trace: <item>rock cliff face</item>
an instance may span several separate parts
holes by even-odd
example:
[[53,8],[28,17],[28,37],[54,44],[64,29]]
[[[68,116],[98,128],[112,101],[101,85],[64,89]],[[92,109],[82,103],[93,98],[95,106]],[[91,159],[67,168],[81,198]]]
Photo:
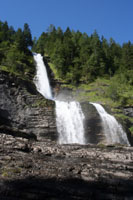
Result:
[[85,135],[87,142],[87,143],[96,144],[101,143],[105,143],[105,139],[106,140],[104,132],[103,132],[101,120],[99,115],[95,108],[92,104],[89,104],[89,102],[82,102],[81,104],[83,112],[85,116],[84,126],[85,128]]
[[[44,99],[37,91],[35,86],[32,82],[21,79],[6,72],[0,72],[0,96],[1,94],[0,103],[0,131],[17,136],[22,136],[28,138],[34,138],[34,139],[45,136],[43,137],[49,138],[56,141],[57,137],[55,113],[55,104],[53,101]],[[85,117],[85,123],[84,121],[85,131],[86,143],[90,143],[94,144],[103,143],[105,142],[105,136],[103,132],[101,121],[99,115],[93,105],[89,104],[89,102],[81,102],[82,109],[84,113]],[[66,100],[68,101],[74,99],[72,95],[72,91],[66,90],[62,90],[58,93],[57,98],[61,100]],[[125,114],[131,114],[132,110],[128,108]],[[133,138],[129,137],[130,143],[133,144],[131,139]]]
[[52,101],[46,100],[37,92],[35,87],[33,83],[28,81],[23,80],[19,78],[9,74],[5,72],[1,72],[0,75],[0,96],[1,94],[0,101],[0,130],[7,133],[27,137],[33,138],[37,138],[44,135],[46,137],[53,139],[55,139],[56,135],[55,115],[54,112],[54,102]]
[[[4,72],[0,73],[0,159],[0,200],[42,200],[46,199],[51,200],[67,199],[80,200],[93,200],[97,199],[102,200],[131,200],[133,196],[133,151],[132,147],[121,147],[89,145],[61,145],[57,144],[56,139],[57,136],[56,131],[54,101],[46,100],[37,92],[33,83],[26,81]],[[99,116],[94,107],[85,102],[81,104],[86,118],[85,124],[86,138],[93,143],[96,144],[103,139],[100,120]],[[93,133],[91,135],[87,133]]]

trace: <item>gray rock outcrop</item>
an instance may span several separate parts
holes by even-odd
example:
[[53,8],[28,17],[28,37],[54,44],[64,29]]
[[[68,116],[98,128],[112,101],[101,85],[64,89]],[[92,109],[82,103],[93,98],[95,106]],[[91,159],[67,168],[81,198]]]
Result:
[[101,119],[98,113],[93,105],[88,102],[81,102],[82,110],[85,116],[84,126],[85,128],[85,135],[87,143],[96,144],[101,143],[105,143],[106,140],[105,135],[103,131],[101,120]]
[[36,138],[41,136],[50,137],[51,139],[55,139],[56,135],[56,130],[54,108],[54,102],[49,100],[44,99],[36,90],[36,89],[33,83],[29,81],[23,80],[19,78],[9,74],[5,72],[1,72],[0,75],[0,130],[4,132],[8,132],[10,134],[16,134],[22,136],[22,135],[26,137]]
[[124,114],[130,117],[133,117],[133,107],[128,107],[123,109]]
[[96,145],[99,141],[104,140],[101,128],[100,120],[99,116],[94,107],[87,102],[82,102],[81,105],[86,118],[85,123],[86,139],[94,145],[61,145],[57,144],[56,139],[57,136],[56,131],[54,102],[43,98],[37,91],[33,83],[3,72],[0,75],[0,155],[0,199],[7,200],[60,200],[64,199],[68,200],[107,200],[131,200],[133,196],[133,151],[132,147],[116,146],[106,146],[102,144]]

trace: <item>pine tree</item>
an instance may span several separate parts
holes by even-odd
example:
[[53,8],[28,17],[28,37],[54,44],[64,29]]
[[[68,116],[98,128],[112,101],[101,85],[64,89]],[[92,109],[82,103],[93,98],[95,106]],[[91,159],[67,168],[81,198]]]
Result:
[[24,25],[23,36],[24,36],[24,40],[26,47],[31,47],[33,44],[31,33],[29,26],[26,22]]

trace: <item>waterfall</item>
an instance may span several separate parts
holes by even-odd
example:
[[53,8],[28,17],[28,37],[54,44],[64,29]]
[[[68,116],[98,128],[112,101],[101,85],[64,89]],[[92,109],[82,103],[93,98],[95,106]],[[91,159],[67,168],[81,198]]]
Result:
[[57,129],[59,134],[59,138],[58,140],[60,144],[68,144],[72,143],[85,144],[84,131],[83,123],[84,119],[84,115],[83,113],[79,102],[75,102],[75,101],[70,102],[56,101],[56,114],[57,118],[56,119],[57,125]]
[[34,82],[38,91],[47,99],[52,99],[52,94],[50,86],[48,77],[45,65],[44,66],[43,57],[42,58],[41,54],[38,54],[34,53],[33,56],[36,63],[36,75],[34,79]]
[[[34,82],[38,91],[42,94],[45,98],[50,99],[55,101],[56,108],[56,120],[58,135],[59,133],[58,142],[61,144],[70,144],[72,143],[85,144],[84,128],[83,123],[85,118],[83,113],[79,102],[74,101],[66,102],[53,99],[46,68],[43,61],[43,57],[39,54],[34,53],[34,59],[36,63],[36,75],[34,79]],[[108,114],[100,104],[95,103],[91,103],[97,110],[101,118],[103,127],[103,130],[106,137],[107,143],[117,143],[129,145],[129,144],[126,133],[123,131],[122,127],[116,120],[112,115]]]
[[36,75],[34,79],[34,82],[38,91],[42,94],[45,98],[50,99],[55,101],[56,109],[56,118],[57,130],[59,135],[58,142],[61,144],[70,144],[72,143],[85,144],[84,133],[83,120],[84,122],[84,116],[79,102],[74,102],[76,101],[69,102],[61,101],[53,99],[51,90],[48,77],[47,74],[46,68],[43,61],[43,57],[39,54],[34,53],[33,55],[36,63]]
[[129,146],[130,146],[129,142],[128,141],[127,135],[126,134],[122,128],[122,127],[117,121],[114,116],[111,115],[107,113],[103,107],[99,104],[95,103],[91,103],[96,109],[99,114],[102,121],[103,126],[103,130],[108,144],[109,143],[115,144],[116,143],[125,144]]

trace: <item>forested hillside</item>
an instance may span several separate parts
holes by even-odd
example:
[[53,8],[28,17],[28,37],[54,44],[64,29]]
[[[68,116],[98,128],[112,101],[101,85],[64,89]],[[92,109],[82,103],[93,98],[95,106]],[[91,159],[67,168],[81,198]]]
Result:
[[[0,22],[0,69],[21,76],[22,78],[33,79],[35,71],[35,67],[31,50],[34,52],[40,53],[45,56],[54,74],[56,79],[66,83],[70,86],[75,85],[81,88],[85,88],[87,90],[94,91],[94,88],[101,88],[97,92],[93,92],[91,100],[95,101],[96,96],[99,100],[103,96],[112,100],[112,102],[117,102],[117,106],[132,106],[133,102],[133,45],[130,41],[121,45],[115,42],[111,37],[109,41],[102,36],[101,39],[96,31],[89,36],[85,33],[81,33],[80,31],[74,31],[69,29],[69,26],[64,32],[59,26],[57,29],[52,25],[49,26],[46,32],[43,32],[39,38],[32,40],[31,32],[28,24],[24,23],[23,31],[20,27],[16,32],[13,27],[8,25],[8,22]],[[90,86],[94,84],[94,87]]]
[[60,27],[56,29],[53,25],[50,25],[47,32],[43,32],[38,41],[34,40],[34,44],[33,49],[45,55],[50,56],[50,60],[56,67],[58,71],[58,74],[61,78],[73,83],[77,83],[82,82],[88,83],[94,80],[98,77],[105,76],[111,77],[115,74],[123,74],[125,78],[130,84],[133,84],[133,80],[129,80],[131,77],[131,72],[133,64],[133,45],[131,42],[125,43],[121,46],[115,42],[112,38],[108,41],[102,36],[101,40],[96,30],[90,37],[86,33],[82,33],[79,31],[71,31],[68,27],[64,33]]
[[121,45],[116,43],[111,37],[108,42],[103,35],[101,39],[96,31],[89,36],[85,33],[82,33],[79,31],[76,32],[67,28],[64,33],[60,27],[56,28],[52,25],[50,25],[46,33],[44,31],[38,40],[34,39],[33,44],[33,51],[39,52],[43,55],[48,56],[49,63],[51,67],[54,72],[56,77],[70,84],[74,84],[79,85],[83,84],[87,85],[95,81],[99,78],[110,80],[108,90],[106,95],[114,101],[119,101],[119,104],[131,105],[133,101],[132,93],[133,79],[133,45],[130,41]]
[[8,23],[6,22],[1,22],[0,20],[0,69],[8,72],[13,73],[22,77],[23,78],[28,78],[33,77],[35,70],[32,53],[31,52],[28,48],[32,46],[32,38],[30,30],[29,25],[25,23],[24,26],[23,31],[20,27],[16,32],[12,26],[8,26]]

